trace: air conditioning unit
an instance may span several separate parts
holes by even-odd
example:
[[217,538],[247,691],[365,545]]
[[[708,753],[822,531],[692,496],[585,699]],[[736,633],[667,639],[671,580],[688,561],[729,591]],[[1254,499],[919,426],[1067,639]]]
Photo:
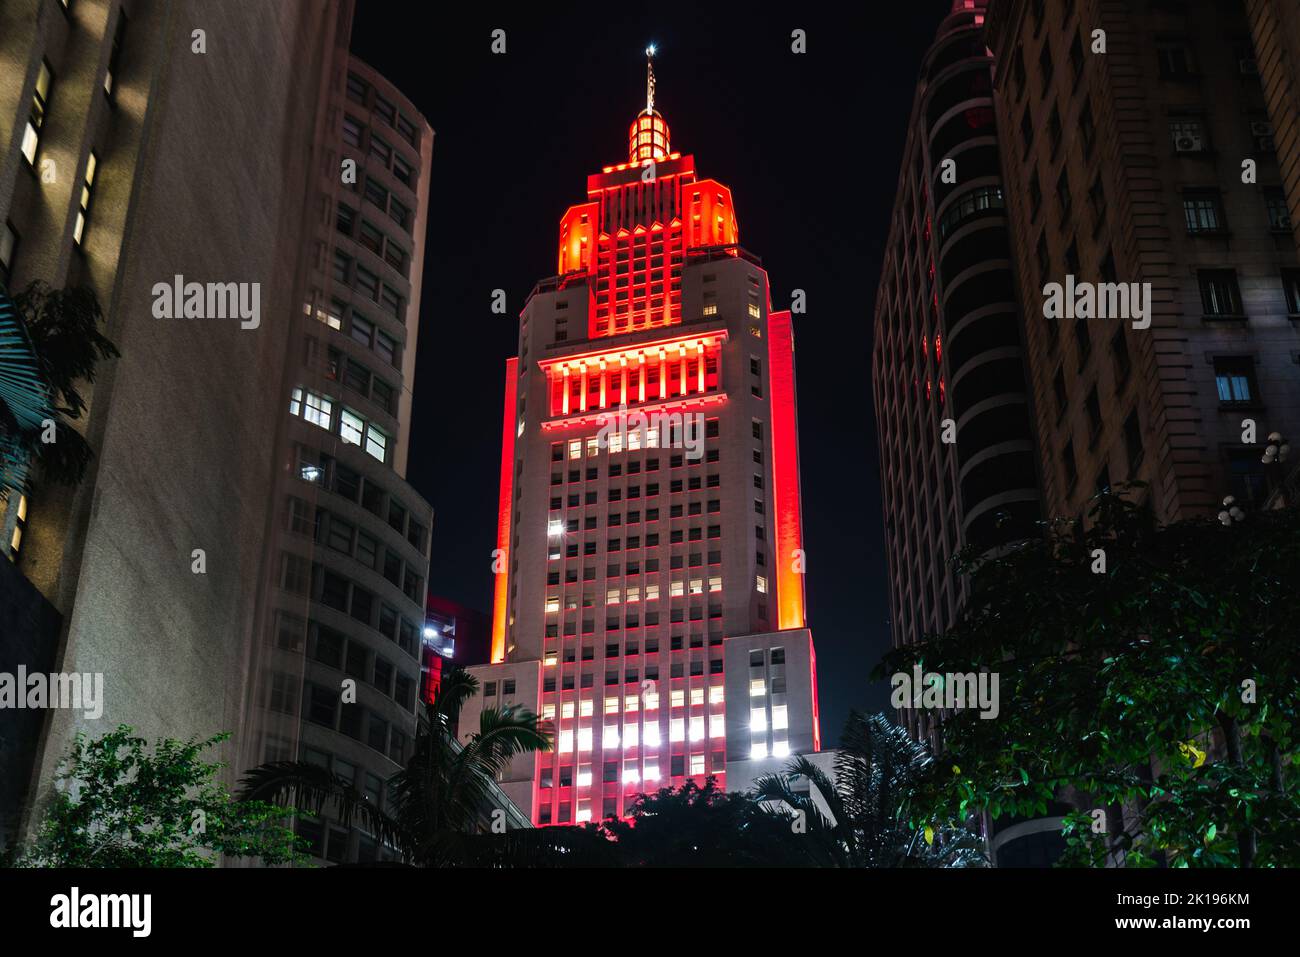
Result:
[[1176,151],[1182,153],[1199,152],[1203,150],[1203,140],[1201,136],[1184,135],[1177,137],[1175,143]]

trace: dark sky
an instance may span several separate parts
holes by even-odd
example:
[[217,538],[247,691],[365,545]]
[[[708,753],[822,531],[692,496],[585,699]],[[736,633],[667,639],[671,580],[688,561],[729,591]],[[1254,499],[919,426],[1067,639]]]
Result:
[[[778,309],[796,287],[806,290],[809,309],[795,325],[809,620],[818,654],[823,734],[833,744],[850,708],[881,709],[888,689],[867,676],[889,642],[876,436],[869,378],[873,303],[919,62],[949,4],[944,0],[848,5],[787,4],[779,18],[742,4],[537,4],[520,13],[466,14],[440,24],[437,4],[419,5],[434,15],[413,29],[409,6],[359,0],[352,49],[402,89],[434,126],[435,139],[408,479],[435,507],[430,591],[490,611],[505,358],[515,354],[517,315],[536,280],[555,274],[559,218],[569,205],[585,200],[586,174],[626,160],[627,127],[644,103],[644,47],[656,43],[657,105],[670,126],[674,151],[695,154],[698,173],[732,187],[743,246],[762,257]],[[508,292],[508,317],[492,315],[489,296],[496,287]],[[490,33],[506,30],[507,54],[490,53]],[[791,30],[806,30],[807,53],[791,53]]]

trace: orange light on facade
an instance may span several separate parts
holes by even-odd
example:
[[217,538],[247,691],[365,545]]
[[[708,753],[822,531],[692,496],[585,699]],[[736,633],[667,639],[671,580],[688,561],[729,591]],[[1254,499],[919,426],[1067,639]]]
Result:
[[518,367],[518,358],[511,358],[506,363],[505,397],[502,438],[502,450],[499,483],[497,546],[494,562],[497,569],[495,577],[491,643],[491,663],[498,663],[505,660],[510,534],[513,497],[514,456],[516,433],[516,414]]
[[768,354],[771,388],[773,477],[774,481],[773,498],[777,559],[776,582],[778,628],[785,629],[805,627],[802,543],[792,322],[790,311],[770,312],[768,320]]

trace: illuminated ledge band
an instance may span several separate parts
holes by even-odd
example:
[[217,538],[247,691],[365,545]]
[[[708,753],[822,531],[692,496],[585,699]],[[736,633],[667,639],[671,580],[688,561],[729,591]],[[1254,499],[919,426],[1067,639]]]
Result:
[[[727,404],[727,394],[720,391],[704,395],[693,395],[685,398],[679,397],[629,407],[622,412],[629,417],[643,413],[647,418],[656,412],[684,411],[718,407]],[[577,426],[603,425],[616,419],[621,410],[616,407],[592,411],[568,417],[543,421],[540,426],[545,433]]]
[[607,346],[600,349],[578,354],[539,360],[537,365],[549,374],[552,369],[567,366],[576,371],[582,364],[597,364],[603,361],[610,364],[618,364],[621,359],[635,360],[641,353],[649,356],[683,347],[692,352],[700,345],[710,348],[724,344],[728,340],[727,330],[720,326],[716,330],[702,331],[628,345],[622,348],[611,349]]

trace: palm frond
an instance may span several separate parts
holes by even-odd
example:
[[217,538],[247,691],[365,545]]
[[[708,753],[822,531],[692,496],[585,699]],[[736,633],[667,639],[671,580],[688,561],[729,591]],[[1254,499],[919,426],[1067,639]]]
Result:
[[402,849],[410,845],[409,838],[400,824],[383,812],[350,782],[317,765],[298,761],[283,761],[264,764],[247,772],[240,782],[236,797],[242,801],[260,800],[319,815],[328,803],[336,820],[344,827],[350,827],[354,821],[381,842]]

